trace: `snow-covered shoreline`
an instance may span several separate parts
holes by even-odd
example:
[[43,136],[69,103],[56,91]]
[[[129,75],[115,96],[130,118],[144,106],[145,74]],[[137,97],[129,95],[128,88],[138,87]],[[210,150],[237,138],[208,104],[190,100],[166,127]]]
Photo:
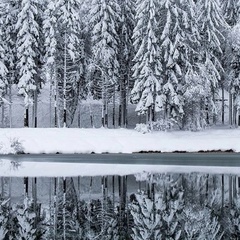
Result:
[[[134,130],[120,129],[74,129],[26,128],[20,128],[16,129],[0,129],[0,144],[1,142],[0,154],[13,154],[20,150],[25,153],[36,154],[50,154],[61,153],[65,154],[82,153],[131,153],[145,151],[173,152],[178,151],[194,152],[203,151],[215,151],[219,150],[224,151],[231,149],[236,152],[240,152],[240,129],[231,129],[213,130],[209,129],[199,132],[182,131],[162,132],[155,132],[143,134]],[[149,172],[157,173],[168,172],[180,172],[184,173],[195,172],[202,172],[238,174],[240,171],[240,167],[205,167],[157,165],[142,165],[120,164],[96,164],[70,163],[32,162],[22,162],[18,168],[14,168],[14,166],[10,160],[2,156],[0,160],[0,168],[1,176],[13,176],[17,177],[30,176],[42,176],[46,177],[59,176],[85,176],[108,175],[125,175]]]
[[124,129],[107,129],[103,128],[97,129],[73,129],[67,128],[63,129],[55,128],[16,128],[12,129],[0,129],[0,154],[8,154],[15,153],[20,150],[15,148],[16,142],[18,142],[24,153],[39,154],[43,153],[47,154],[64,153],[62,154],[85,153],[129,153],[155,151],[164,152],[184,151],[188,152],[209,151],[226,151],[231,149],[235,152],[240,152],[240,129],[208,129],[200,132],[182,131],[160,132],[155,132],[143,134],[134,130]]

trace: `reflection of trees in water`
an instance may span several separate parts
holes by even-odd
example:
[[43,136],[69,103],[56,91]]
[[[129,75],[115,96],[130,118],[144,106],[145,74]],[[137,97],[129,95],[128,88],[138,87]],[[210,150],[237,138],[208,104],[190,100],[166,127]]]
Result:
[[[82,178],[54,178],[48,179],[48,203],[38,200],[38,186],[36,178],[24,178],[22,190],[24,198],[19,199],[19,203],[14,203],[11,196],[14,188],[11,178],[1,178],[0,207],[0,239],[48,239],[120,239],[231,239],[237,239],[240,233],[240,211],[238,177],[231,175],[192,174],[150,174],[146,173],[141,176],[141,181],[138,182],[138,189],[134,192],[128,190],[131,184],[128,176],[115,176],[91,177],[84,181],[84,194],[81,188],[83,188]],[[94,185],[100,186],[98,198],[95,193],[96,189]]]

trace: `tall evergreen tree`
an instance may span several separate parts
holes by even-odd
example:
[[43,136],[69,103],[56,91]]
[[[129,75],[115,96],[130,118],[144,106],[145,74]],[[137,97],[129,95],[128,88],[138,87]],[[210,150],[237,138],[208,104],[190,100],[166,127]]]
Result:
[[17,66],[19,73],[19,79],[18,86],[20,94],[24,95],[25,110],[24,125],[25,127],[29,127],[29,107],[33,102],[33,95],[37,85],[36,82],[37,68],[38,54],[37,49],[39,45],[39,25],[37,21],[38,9],[37,4],[38,2],[34,0],[21,0],[21,7],[16,25],[17,33],[17,38],[16,42],[17,48],[17,60],[18,58]]
[[154,201],[143,194],[136,194],[136,199],[131,206],[131,213],[133,217],[134,223],[134,225],[132,229],[133,230],[133,234],[131,235],[132,239],[136,240],[157,239],[164,239],[162,235],[161,229],[162,223],[162,217],[163,205],[162,199],[159,198]]
[[221,61],[221,58],[223,54],[223,44],[225,40],[224,33],[227,30],[228,26],[224,19],[218,0],[200,0],[197,4],[199,11],[198,18],[199,30],[201,38],[201,46],[202,44],[201,53],[201,62],[205,72],[209,76],[205,79],[208,80],[210,85],[211,95],[206,101],[208,109],[212,111],[213,118],[213,122],[216,122],[215,116],[216,118],[217,111],[216,107],[215,100],[217,96],[219,87],[221,80],[221,76],[224,72]]
[[16,68],[17,62],[16,45],[17,31],[15,27],[16,25],[17,19],[17,15],[19,11],[21,5],[19,1],[15,0],[10,0],[12,1],[3,2],[2,5],[4,10],[1,12],[5,14],[3,15],[4,23],[2,26],[4,26],[4,30],[6,35],[5,41],[5,45],[7,50],[5,54],[5,63],[7,67],[8,71],[7,77],[8,97],[10,105],[9,106],[9,126],[11,129],[12,125],[12,86],[17,83],[18,75],[17,66]]
[[227,49],[228,55],[227,61],[228,65],[227,71],[228,75],[228,84],[229,90],[233,99],[233,123],[239,125],[240,121],[239,116],[237,120],[237,110],[239,109],[240,103],[240,40],[239,36],[240,32],[240,25],[238,24],[232,28],[231,31],[228,36],[228,42],[229,44]]
[[111,93],[113,86],[118,83],[118,72],[119,68],[118,55],[119,47],[118,49],[119,40],[117,32],[118,27],[120,19],[120,8],[117,0],[92,0],[92,7],[90,13],[90,22],[92,29],[92,56],[93,64],[97,73],[100,75],[99,82],[96,84],[100,85],[101,90],[100,90],[103,103],[102,110],[102,125],[107,126],[108,119],[107,106],[108,101],[109,97],[109,93]]
[[[0,6],[1,13],[0,16],[0,98],[3,97],[6,92],[7,87],[8,85],[7,80],[7,76],[8,70],[6,64],[6,60],[7,60],[5,56],[8,54],[7,43],[7,32],[5,26],[5,18],[4,14],[8,14],[4,11],[4,7],[5,7],[2,3]],[[3,103],[2,100],[1,103]]]
[[234,36],[238,27],[236,26],[239,21],[240,7],[240,1],[236,0],[231,0],[227,1],[221,1],[222,13],[226,21],[232,29],[224,35],[227,39],[224,50],[223,61],[223,65],[225,72],[222,83],[223,82],[224,86],[229,92],[229,124],[236,124],[236,118],[238,103],[238,89],[236,79],[237,74],[238,76],[238,68],[236,63],[238,62],[238,48],[236,43],[238,42],[238,38]]
[[[57,46],[58,52],[56,60],[57,75],[61,76],[58,82],[58,90],[60,99],[59,104],[62,104],[63,114],[59,114],[63,117],[63,126],[65,127],[70,125],[73,119],[74,114],[76,109],[76,103],[78,103],[80,77],[82,73],[82,66],[80,62],[79,62],[83,55],[83,50],[82,43],[80,38],[81,30],[79,16],[80,4],[80,0],[56,0],[56,17],[57,21],[56,26],[56,34]],[[67,109],[71,109],[68,112],[69,117],[67,117]],[[67,118],[70,121],[67,124]]]
[[168,119],[173,117],[178,120],[182,119],[184,112],[184,103],[185,81],[186,81],[185,77],[188,71],[192,69],[195,71],[195,61],[194,56],[198,55],[197,46],[198,48],[198,33],[195,20],[195,3],[191,0],[177,1],[167,0],[161,1],[161,12],[162,12],[160,20],[161,24],[160,33],[160,42],[161,58],[163,69],[162,73],[163,83],[163,90],[159,99],[160,105],[159,103],[160,108],[164,110],[164,118]]
[[134,26],[135,7],[135,0],[123,0],[125,1],[119,0],[119,4],[121,8],[121,18],[119,30],[119,40],[120,38],[119,47],[119,58],[118,56],[120,66],[119,71],[119,83],[120,95],[119,118],[119,125],[127,126],[128,105],[130,88],[133,86],[131,75],[131,71],[134,48],[133,47],[133,42],[132,38]]
[[220,0],[223,14],[226,22],[231,26],[237,25],[235,24],[239,21],[240,11],[240,1],[238,0],[227,0],[229,1]]
[[152,0],[149,1],[145,0],[137,0],[137,4],[135,21],[136,19],[136,25],[134,29],[133,37],[134,43],[133,43],[136,53],[134,59],[133,73],[133,77],[135,80],[134,86],[132,90],[131,95],[132,102],[137,103],[136,111],[142,114],[149,113],[148,120],[152,121],[153,119],[152,113],[154,112],[157,104],[157,97],[162,89],[162,80],[160,76],[162,68],[160,61],[160,53],[158,44],[157,33],[158,26],[157,17],[158,1]]
[[[45,45],[46,51],[44,60],[47,71],[49,78],[49,80],[47,76],[47,81],[50,81],[50,91],[51,96],[49,97],[52,97],[52,93],[54,92],[54,126],[57,127],[57,86],[56,65],[57,46],[56,31],[56,21],[57,23],[56,14],[56,10],[55,3],[51,1],[49,1],[46,8],[44,12],[43,21],[43,31],[45,38]],[[50,113],[50,119],[51,117],[51,111]]]

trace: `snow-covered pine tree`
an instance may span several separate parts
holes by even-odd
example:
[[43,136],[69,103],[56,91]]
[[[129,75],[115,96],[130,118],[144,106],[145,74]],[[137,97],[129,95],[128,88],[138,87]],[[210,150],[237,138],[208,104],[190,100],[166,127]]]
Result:
[[239,92],[238,91],[237,81],[237,77],[239,70],[238,63],[239,51],[237,45],[239,40],[236,34],[236,32],[239,27],[237,27],[239,21],[240,11],[240,1],[236,0],[221,1],[222,13],[226,21],[230,25],[231,29],[225,35],[227,40],[225,46],[223,60],[223,64],[225,72],[223,79],[224,79],[224,86],[229,92],[229,124],[237,124],[237,117],[238,99]]
[[[60,115],[63,116],[63,126],[65,127],[71,124],[78,103],[80,78],[82,74],[82,65],[80,61],[83,56],[83,43],[80,38],[81,30],[79,15],[81,1],[77,0],[55,0],[56,8],[56,17],[57,21],[56,28],[56,34],[57,46],[58,52],[56,61],[57,75],[61,77],[58,82],[59,94],[61,101],[63,110],[63,114]],[[69,118],[67,116],[67,108],[70,108],[69,114]],[[71,123],[66,123],[68,118]]]
[[185,78],[188,71],[192,69],[195,71],[195,60],[194,56],[198,57],[198,47],[199,41],[198,32],[196,27],[195,14],[195,3],[191,0],[176,1],[170,0],[161,1],[161,6],[160,10],[162,14],[160,18],[161,25],[160,32],[160,46],[162,66],[163,89],[161,94],[158,99],[158,105],[160,110],[164,110],[164,118],[169,119],[173,118],[179,122],[180,128],[182,124],[180,124],[185,113],[183,108],[185,103],[184,94],[186,90],[186,80]]
[[120,91],[119,112],[119,118],[118,122],[119,126],[123,126],[127,127],[128,102],[129,100],[129,91],[133,84],[131,81],[131,71],[133,55],[133,43],[132,38],[134,26],[135,7],[135,0],[119,0],[119,4],[121,8],[121,20],[119,28],[119,58],[118,56],[119,62],[119,87]]
[[154,202],[153,200],[148,198],[148,196],[143,193],[135,194],[136,198],[131,205],[131,215],[133,216],[134,224],[133,229],[132,227],[133,232],[132,236],[131,234],[132,239],[136,240],[163,239],[168,239],[163,237],[161,233],[162,219],[162,210],[163,212],[162,206],[164,205],[161,198],[157,198]]
[[8,85],[7,78],[8,68],[7,70],[6,62],[7,60],[6,55],[8,55],[7,40],[7,33],[5,23],[6,14],[8,14],[9,13],[5,12],[5,4],[1,3],[0,6],[0,49],[0,105],[2,105],[4,103],[2,98],[3,98],[6,93]]
[[220,225],[216,217],[212,216],[211,215],[211,209],[207,208],[202,209],[197,206],[192,205],[190,206],[186,206],[183,211],[184,231],[184,239],[216,239],[222,239],[224,231],[223,233],[221,230]]
[[6,2],[2,2],[1,5],[2,6],[4,10],[0,12],[4,13],[3,18],[5,23],[1,26],[4,26],[5,37],[5,44],[7,51],[6,49],[5,56],[5,64],[7,67],[8,71],[7,78],[8,90],[9,110],[9,126],[11,129],[12,125],[12,88],[13,84],[16,84],[17,82],[18,77],[16,63],[17,65],[16,42],[17,32],[15,27],[17,20],[17,15],[19,11],[21,5],[19,1],[13,0],[11,0]]
[[216,121],[216,116],[217,112],[216,103],[215,99],[216,99],[221,81],[221,77],[224,72],[221,61],[221,58],[223,54],[223,44],[225,40],[224,33],[227,30],[228,26],[224,19],[218,0],[199,0],[197,3],[197,8],[198,10],[197,15],[197,19],[201,41],[202,48],[200,49],[201,57],[200,62],[202,67],[202,71],[207,74],[206,80],[209,81],[210,88],[211,94],[205,101],[208,111],[211,113],[214,124]]
[[196,6],[193,0],[185,0],[178,2],[179,14],[179,18],[180,26],[181,30],[179,30],[181,37],[179,44],[183,47],[176,47],[180,54],[180,59],[177,60],[182,72],[182,76],[180,79],[180,85],[179,89],[182,88],[183,97],[184,101],[183,109],[184,113],[182,117],[181,124],[181,128],[189,128],[195,130],[201,129],[205,126],[204,107],[204,103],[205,97],[209,92],[208,87],[209,87],[199,72],[199,59],[201,58],[200,53],[201,45],[200,40],[201,40],[196,18]]
[[37,67],[39,59],[37,59],[38,55],[39,39],[39,25],[37,21],[37,16],[39,12],[36,0],[21,0],[21,6],[20,11],[18,14],[18,19],[16,24],[17,36],[16,42],[17,54],[17,67],[19,75],[19,79],[18,84],[19,94],[23,94],[24,98],[25,111],[24,118],[24,126],[29,128],[29,106],[32,105],[34,92],[37,87],[36,76],[38,72]]
[[183,127],[194,131],[198,131],[206,127],[208,122],[205,107],[205,100],[211,96],[210,85],[208,80],[208,76],[205,71],[205,67],[198,63],[198,70],[194,71],[193,69],[189,69],[185,76],[185,86],[184,97],[185,101],[184,108],[184,115],[182,123]]
[[2,239],[6,239],[7,235],[8,235],[8,231],[9,217],[10,214],[8,210],[9,199],[5,200],[1,200],[0,203],[0,238]]
[[[44,62],[45,62],[45,67],[47,72],[47,76],[48,76],[46,82],[50,81],[50,102],[51,100],[53,94],[54,96],[54,127],[58,127],[57,118],[57,86],[56,65],[57,44],[56,33],[56,21],[57,23],[56,15],[55,11],[56,11],[55,3],[51,1],[49,1],[46,8],[44,12],[43,21],[43,31],[45,38],[45,48],[46,50]],[[50,109],[50,124],[51,122],[51,115],[52,117],[51,110],[53,109]]]
[[239,38],[240,30],[240,24],[237,24],[237,25],[233,27],[228,35],[228,42],[229,44],[227,49],[228,55],[228,60],[227,62],[229,63],[228,68],[228,82],[229,90],[232,96],[233,100],[233,124],[237,124],[237,122],[240,123],[240,119],[237,119],[237,109],[239,109],[240,103],[240,36]]
[[224,0],[220,0],[222,11],[223,14],[226,22],[231,26],[232,26],[236,25],[239,20],[240,14],[240,4],[239,0],[230,0],[226,1]]
[[57,191],[58,191],[57,196],[58,200],[57,213],[57,238],[68,239],[78,239],[77,237],[79,233],[79,231],[78,233],[79,227],[77,219],[77,195],[73,180],[72,178],[63,178],[59,183]]
[[170,181],[165,183],[167,184],[166,185],[164,191],[163,201],[164,205],[164,209],[162,214],[163,232],[162,230],[163,239],[172,239],[177,240],[181,239],[182,233],[180,218],[184,205],[184,200],[183,196],[184,192],[182,188],[178,186],[178,182],[173,180],[174,179],[170,179]]
[[25,197],[23,207],[17,210],[17,215],[16,215],[18,222],[18,239],[26,240],[31,239],[35,239],[36,237],[37,230],[34,226],[34,218],[36,217],[35,213],[31,210],[31,199],[30,201],[27,197],[26,199]]
[[147,114],[147,122],[151,123],[154,118],[154,113],[158,108],[158,104],[157,100],[160,93],[162,89],[162,81],[160,76],[162,69],[160,61],[160,53],[158,43],[157,33],[158,29],[157,15],[158,9],[158,1],[152,0],[138,0],[136,3],[137,6],[135,19],[136,23],[133,34],[133,42],[134,48],[136,53],[133,60],[134,61],[133,72],[133,77],[135,80],[134,86],[131,92],[131,99],[133,103],[137,103],[136,111],[140,114]]
[[99,77],[96,84],[100,87],[101,98],[103,103],[102,106],[102,126],[108,126],[108,119],[107,106],[109,98],[114,86],[119,84],[118,80],[119,64],[118,59],[119,45],[119,37],[117,31],[120,20],[120,7],[117,0],[92,0],[92,6],[90,12],[90,24],[92,28],[91,35],[92,33],[92,59],[94,68],[96,73]]

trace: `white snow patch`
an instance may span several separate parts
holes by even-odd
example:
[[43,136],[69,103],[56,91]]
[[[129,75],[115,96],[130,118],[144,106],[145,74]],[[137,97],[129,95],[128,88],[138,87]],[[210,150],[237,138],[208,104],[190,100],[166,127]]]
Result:
[[89,153],[93,152],[98,153],[130,153],[144,151],[155,151],[168,152],[179,151],[196,152],[200,150],[206,151],[217,150],[221,150],[223,151],[231,149],[237,152],[240,152],[240,129],[205,130],[200,132],[181,131],[163,132],[155,132],[143,134],[134,130],[120,129],[107,129],[103,128],[97,129],[73,129],[67,128],[63,129],[55,128],[19,128],[15,129],[0,129],[0,154],[15,153],[11,147],[11,142],[15,139],[20,142],[25,153],[39,154],[44,153],[49,154],[58,152],[67,154],[70,153]]
[[139,176],[147,174],[156,173],[187,173],[196,172],[218,174],[239,174],[240,170],[240,167],[217,167],[191,166],[181,166],[159,165],[148,165],[114,164],[94,164],[72,163],[64,163],[42,162],[19,162],[19,165],[17,167],[10,160],[4,159],[0,159],[0,167],[1,177],[63,177],[72,176],[70,177],[79,176],[92,176],[115,175],[128,175],[137,174],[137,179],[140,180]]

